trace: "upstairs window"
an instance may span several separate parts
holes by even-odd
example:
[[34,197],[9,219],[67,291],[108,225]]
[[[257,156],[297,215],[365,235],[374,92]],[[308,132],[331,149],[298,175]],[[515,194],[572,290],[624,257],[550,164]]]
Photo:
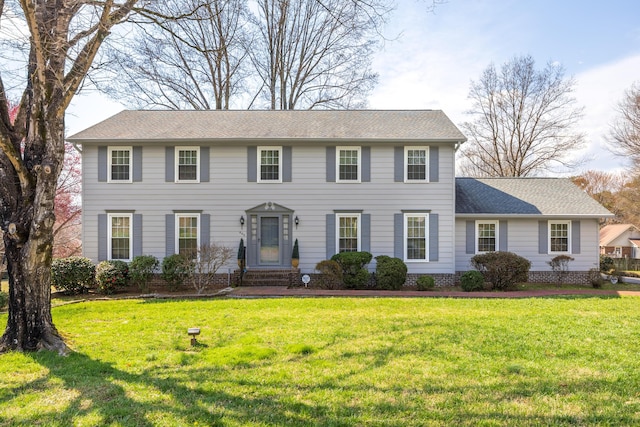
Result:
[[428,165],[428,148],[424,147],[405,147],[405,182],[426,182],[428,179],[427,163]]
[[338,147],[336,151],[338,176],[337,177],[337,182],[360,182],[361,178],[361,151],[360,147]]
[[259,159],[258,166],[258,182],[282,182],[281,171],[282,147],[259,147],[258,150]]
[[108,168],[109,172],[108,174],[109,182],[121,182],[128,183],[132,182],[131,175],[132,151],[132,147],[109,147],[108,154],[109,163]]
[[199,147],[176,147],[176,182],[199,182],[199,159],[200,151]]

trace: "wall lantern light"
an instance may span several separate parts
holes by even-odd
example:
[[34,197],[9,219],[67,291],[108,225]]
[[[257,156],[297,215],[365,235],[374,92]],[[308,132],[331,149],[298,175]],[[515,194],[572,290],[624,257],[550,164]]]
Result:
[[294,221],[296,228],[297,228],[299,224],[299,219],[297,215],[294,220]]
[[243,215],[240,218],[240,223],[241,227],[244,226],[245,222],[245,219]]

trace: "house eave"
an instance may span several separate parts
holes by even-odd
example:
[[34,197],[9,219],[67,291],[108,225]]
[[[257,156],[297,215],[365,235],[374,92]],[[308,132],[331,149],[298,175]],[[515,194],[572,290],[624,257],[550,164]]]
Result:
[[464,219],[464,218],[485,219],[515,219],[513,218],[522,219],[542,219],[546,218],[561,219],[573,219],[577,218],[584,219],[598,219],[614,217],[616,215],[611,214],[607,215],[589,214],[515,214],[493,213],[456,213],[454,217]]

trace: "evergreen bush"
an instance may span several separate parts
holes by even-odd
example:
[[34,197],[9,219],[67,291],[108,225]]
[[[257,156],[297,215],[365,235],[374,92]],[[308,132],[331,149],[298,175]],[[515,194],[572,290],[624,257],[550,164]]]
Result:
[[499,252],[490,252],[476,255],[470,260],[473,267],[484,275],[486,281],[491,282],[494,289],[501,290],[513,288],[517,283],[528,282],[528,274],[531,264],[528,260],[516,254],[509,252],[497,251]]
[[370,274],[366,268],[364,268],[372,259],[372,253],[361,251],[363,252],[342,252],[332,256],[331,260],[335,261],[341,266],[343,274],[343,281],[346,288],[352,289],[365,287],[370,279]]
[[485,280],[483,274],[478,271],[474,270],[470,270],[462,274],[460,280],[463,291],[468,292],[478,291],[483,290]]
[[181,286],[190,274],[193,268],[193,262],[185,256],[180,254],[174,254],[163,258],[161,269],[161,277],[167,284],[170,290],[174,291],[181,287]]
[[394,258],[384,255],[380,255],[375,258],[377,262],[376,269],[376,281],[378,288],[382,289],[397,290],[401,289],[406,280],[407,272],[407,266],[400,258]]
[[417,290],[422,291],[429,291],[434,289],[435,287],[435,280],[432,276],[426,275],[425,275],[418,277],[418,278],[416,282]]
[[325,289],[335,289],[341,287],[343,283],[343,276],[342,267],[335,260],[323,260],[316,265],[315,268],[320,274],[317,282],[319,287]]
[[129,266],[129,277],[132,283],[142,290],[147,290],[149,287],[149,283],[155,271],[158,267],[159,263],[158,259],[154,256],[150,255],[140,255],[135,257],[134,257]]
[[89,258],[75,256],[73,257],[54,259],[52,263],[51,272],[52,285],[58,290],[68,294],[79,294],[85,292],[95,284],[95,266]]
[[8,293],[4,292],[5,291],[0,291],[0,310],[4,310],[8,305],[8,300],[9,298]]
[[111,294],[115,292],[117,288],[126,286],[127,282],[127,276],[128,268],[125,268],[126,264],[122,261],[113,260],[111,261],[103,261],[98,264],[96,268],[96,280],[98,291],[104,294]]

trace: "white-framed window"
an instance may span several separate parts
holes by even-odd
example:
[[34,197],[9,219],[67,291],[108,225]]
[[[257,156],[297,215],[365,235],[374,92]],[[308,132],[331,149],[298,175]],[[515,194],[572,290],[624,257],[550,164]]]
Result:
[[404,238],[405,260],[408,261],[429,261],[428,246],[428,233],[429,213],[404,213]]
[[131,213],[110,213],[108,216],[108,260],[114,260],[131,261],[133,248],[132,229],[133,222]]
[[428,147],[417,147],[409,146],[404,149],[405,157],[405,182],[428,182],[429,176],[428,168],[429,160],[429,151]]
[[198,250],[200,246],[200,214],[196,213],[177,213],[175,222],[176,227],[175,238],[175,243],[176,253],[184,255],[190,258],[196,258]]
[[476,242],[475,253],[482,253],[491,252],[499,250],[498,244],[499,240],[499,232],[498,221],[492,221],[478,220],[476,223]]
[[336,215],[336,241],[336,248],[338,249],[338,253],[345,252],[353,252],[360,251],[361,245],[361,214],[357,213],[340,213]]
[[571,253],[571,221],[549,221],[548,225],[549,229],[548,233],[549,239],[549,253]]
[[258,147],[257,151],[258,155],[258,170],[257,172],[258,182],[278,183],[282,182],[282,147]]
[[115,183],[132,183],[132,147],[108,147],[108,182]]
[[361,182],[361,147],[357,146],[351,147],[336,147],[336,169],[337,171],[336,182],[345,182],[356,183]]
[[614,247],[614,251],[613,254],[615,258],[621,258],[622,256],[622,247]]
[[175,178],[175,182],[198,183],[199,181],[200,170],[199,169],[200,147],[175,147],[175,167],[176,173]]

